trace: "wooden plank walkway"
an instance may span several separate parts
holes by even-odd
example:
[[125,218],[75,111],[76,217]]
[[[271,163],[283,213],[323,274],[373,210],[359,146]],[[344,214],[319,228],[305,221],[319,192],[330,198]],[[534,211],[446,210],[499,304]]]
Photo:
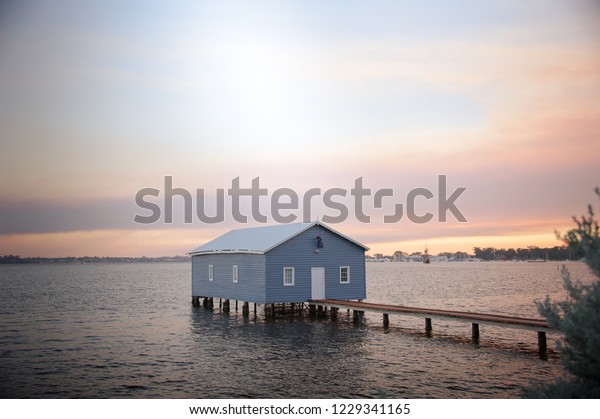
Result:
[[329,299],[308,301],[310,305],[328,307],[335,309],[353,309],[355,318],[366,311],[383,314],[383,323],[386,328],[389,324],[389,315],[405,315],[425,318],[425,330],[431,333],[432,327],[431,319],[453,320],[472,323],[472,335],[473,339],[479,339],[479,324],[485,324],[496,326],[531,330],[538,332],[538,348],[541,354],[545,354],[547,346],[545,333],[553,331],[545,320],[537,318],[529,318],[492,314],[422,308],[404,306]]

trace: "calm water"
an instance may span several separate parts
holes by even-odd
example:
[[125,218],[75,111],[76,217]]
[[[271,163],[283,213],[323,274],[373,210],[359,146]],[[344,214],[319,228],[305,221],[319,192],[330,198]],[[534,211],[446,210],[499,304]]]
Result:
[[[267,320],[261,314],[244,319],[239,311],[227,315],[192,307],[190,300],[190,264],[109,264],[0,266],[0,397],[169,398],[288,398],[351,397],[506,398],[519,397],[521,388],[533,380],[551,381],[561,373],[560,362],[551,351],[548,361],[536,356],[536,332],[482,326],[480,345],[471,343],[469,324],[434,321],[433,337],[425,337],[421,319],[391,317],[391,328],[384,332],[379,316],[367,315],[363,324],[355,326],[344,314],[336,322],[326,319],[294,318]],[[539,317],[532,302],[548,294],[559,299],[565,295],[556,263],[431,263],[367,263],[369,301]],[[592,276],[582,263],[568,263],[569,270],[588,283]]]

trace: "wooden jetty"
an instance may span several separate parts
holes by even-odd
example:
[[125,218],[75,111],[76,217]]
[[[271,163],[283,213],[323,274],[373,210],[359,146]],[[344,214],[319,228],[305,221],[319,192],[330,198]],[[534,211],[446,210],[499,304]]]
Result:
[[353,317],[356,321],[365,311],[383,314],[383,327],[389,327],[389,315],[404,315],[425,318],[425,329],[428,333],[432,331],[432,319],[450,320],[471,323],[472,338],[478,342],[480,336],[479,325],[484,324],[502,327],[525,329],[537,332],[538,340],[538,348],[541,355],[545,355],[547,348],[546,332],[553,331],[544,319],[517,317],[503,315],[422,308],[352,301],[326,299],[322,300],[312,300],[308,303],[313,306],[328,307],[332,309],[332,316],[335,317],[338,309],[344,309],[353,310]]
[[[448,320],[471,323],[472,338],[475,342],[479,342],[480,334],[479,324],[485,324],[499,327],[525,329],[537,332],[539,354],[545,357],[547,349],[547,341],[546,332],[557,332],[550,328],[547,322],[543,319],[508,316],[504,315],[412,307],[407,306],[371,303],[356,301],[329,299],[308,300],[308,309],[311,314],[326,314],[328,308],[332,319],[336,318],[339,309],[353,310],[353,319],[356,323],[366,312],[380,313],[383,317],[383,324],[385,328],[389,327],[389,315],[400,315],[424,318],[425,322],[425,332],[432,333],[432,319]],[[285,304],[264,304],[264,315],[271,317],[275,316],[277,306],[280,313],[302,313],[306,307],[305,303],[290,303],[288,311]],[[200,300],[206,309],[212,310],[214,306],[214,299],[210,297],[193,296],[192,301],[193,306],[200,306]],[[218,298],[218,308],[226,313],[230,313],[230,300]],[[244,316],[250,316],[250,302],[242,302],[242,311]],[[256,317],[258,304],[254,303],[253,311]],[[238,301],[235,299],[235,311],[238,311]]]

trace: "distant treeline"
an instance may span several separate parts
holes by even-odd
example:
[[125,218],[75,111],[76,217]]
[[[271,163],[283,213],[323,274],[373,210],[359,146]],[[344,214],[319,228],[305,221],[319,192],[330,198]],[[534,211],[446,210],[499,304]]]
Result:
[[582,257],[566,246],[557,246],[550,248],[542,248],[535,246],[529,246],[526,248],[509,249],[501,248],[501,249],[490,247],[485,248],[475,247],[473,249],[475,257],[486,261],[493,260],[548,260],[559,261],[579,259]]
[[76,264],[99,263],[127,263],[150,262],[189,262],[189,256],[175,256],[153,257],[87,257],[60,257],[54,258],[32,257],[22,257],[15,255],[5,255],[0,257],[0,264],[24,264],[47,263],[71,263]]
[[[546,260],[558,261],[571,260],[578,260],[582,258],[581,254],[565,245],[566,246],[557,246],[550,248],[542,248],[535,246],[529,246],[525,248],[515,248],[473,247],[473,254],[462,252],[442,252],[431,256],[437,258],[445,258],[445,260],[454,261],[472,260],[474,258],[486,261],[513,261]],[[367,259],[399,261],[416,260],[420,260],[424,257],[424,252],[417,252],[409,253],[399,250],[392,255],[375,254],[374,256],[367,256]]]

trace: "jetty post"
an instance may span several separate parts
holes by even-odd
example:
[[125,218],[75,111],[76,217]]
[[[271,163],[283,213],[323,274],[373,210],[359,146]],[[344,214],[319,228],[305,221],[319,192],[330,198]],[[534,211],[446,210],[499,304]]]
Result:
[[480,337],[479,323],[472,323],[472,339],[476,342],[478,342]]
[[545,357],[547,352],[547,345],[546,332],[542,331],[538,331],[538,347],[539,353],[541,357]]
[[426,333],[430,334],[432,331],[432,322],[431,318],[427,317],[425,319],[425,329]]

